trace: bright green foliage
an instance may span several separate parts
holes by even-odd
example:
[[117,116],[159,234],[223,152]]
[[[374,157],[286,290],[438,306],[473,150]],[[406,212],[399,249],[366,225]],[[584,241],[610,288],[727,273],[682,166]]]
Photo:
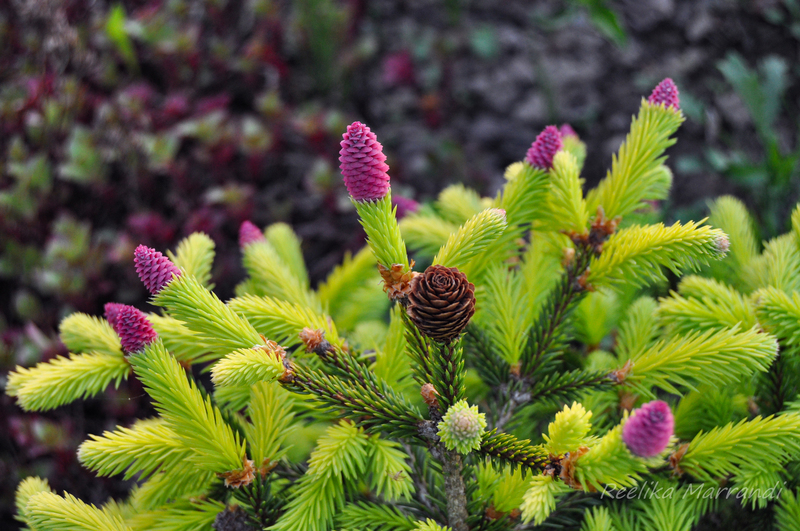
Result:
[[219,411],[208,399],[203,397],[193,381],[188,380],[183,370],[174,358],[165,350],[161,341],[158,340],[145,348],[144,352],[131,357],[131,362],[137,375],[144,385],[161,416],[175,433],[184,446],[193,450],[189,460],[201,469],[221,473],[240,468],[245,455],[244,443],[240,438],[223,419]]
[[100,529],[108,531],[132,531],[120,518],[112,516],[93,506],[85,504],[67,493],[62,497],[47,491],[43,491],[31,496],[26,507],[27,517],[27,522],[31,528],[37,531],[95,531]]
[[[237,314],[242,316],[255,328],[266,337],[288,348],[300,342],[298,334],[305,327],[323,330],[327,340],[336,343],[340,342],[334,323],[325,315],[314,311],[309,308],[267,297],[258,297],[250,295],[233,299],[228,302],[228,308]],[[263,343],[260,339],[247,347]]]
[[736,272],[737,281],[747,285],[749,281],[746,274],[746,268],[758,254],[759,244],[754,228],[754,224],[750,215],[741,201],[730,196],[724,196],[715,200],[710,206],[710,213],[709,222],[712,226],[722,229],[728,236],[730,244],[729,254],[731,259],[722,262],[720,266]]
[[800,293],[792,291],[791,296],[784,291],[771,287],[757,291],[755,298],[757,306],[756,311],[759,321],[765,330],[776,336],[787,346],[795,346],[800,344]]
[[675,434],[683,440],[691,440],[701,431],[707,432],[717,426],[721,426],[747,418],[748,414],[748,401],[746,396],[731,386],[719,387],[712,385],[703,385],[698,387],[698,390],[687,393],[680,401],[674,411],[675,423]]
[[579,458],[575,467],[575,480],[582,485],[584,489],[590,486],[598,490],[603,490],[603,485],[607,484],[614,488],[634,486],[641,479],[641,475],[647,471],[646,463],[641,459],[633,456],[622,441],[622,423],[606,433],[603,437],[590,447],[588,452]]
[[583,343],[592,346],[597,346],[616,327],[621,303],[619,295],[615,291],[607,289],[589,293],[576,308],[574,316],[575,337]]
[[126,359],[120,354],[89,353],[85,354],[71,354],[68,358],[59,356],[48,362],[42,362],[29,370],[18,366],[16,372],[9,373],[5,391],[11,396],[15,396],[20,406],[27,411],[39,411],[52,409],[79,399],[83,399],[94,396],[101,392],[113,382],[116,388],[123,379],[127,379],[131,371]]
[[182,465],[184,461],[191,458],[193,451],[182,443],[175,432],[161,419],[140,420],[132,428],[119,427],[113,432],[105,431],[102,436],[90,435],[90,440],[85,441],[78,450],[78,458],[82,465],[103,476],[111,476],[125,472],[124,479],[129,479],[139,473],[145,478],[160,470],[166,470]]
[[617,352],[621,361],[625,361],[643,351],[655,341],[658,331],[658,325],[656,311],[658,307],[656,301],[649,297],[645,296],[639,298],[630,305],[624,318],[620,324],[617,339]]
[[555,455],[561,455],[570,451],[574,451],[586,442],[586,438],[591,428],[590,419],[592,415],[591,411],[586,411],[581,404],[574,402],[571,407],[566,405],[563,410],[556,414],[554,422],[550,423],[548,427],[548,435],[543,435],[548,453]]
[[459,225],[445,220],[437,216],[421,213],[405,217],[399,224],[404,238],[408,241],[409,248],[417,252],[420,256],[432,258],[447,241],[451,235],[458,230]]
[[187,462],[181,466],[177,466],[169,473],[157,473],[131,492],[130,502],[137,512],[142,511],[155,511],[169,501],[182,497],[193,496],[198,496],[207,491],[216,475],[212,472],[200,469],[192,463]]
[[251,325],[200,284],[193,276],[181,275],[168,284],[153,300],[156,305],[165,307],[172,317],[185,323],[186,327],[198,334],[200,340],[207,344],[211,350],[220,354],[225,354],[239,348],[249,348],[257,344],[262,344],[263,340]]
[[480,322],[490,336],[498,351],[497,354],[510,364],[516,363],[519,359],[526,341],[528,332],[533,320],[532,308],[530,303],[528,294],[523,287],[524,279],[519,273],[499,264],[486,274],[486,284],[478,314],[475,319]]
[[573,155],[566,151],[559,151],[553,159],[553,167],[550,173],[550,186],[547,197],[547,216],[539,228],[547,230],[561,230],[583,235],[587,230],[589,215],[582,191],[582,181],[579,176],[580,172],[578,161]]
[[695,276],[686,276],[681,282],[678,293],[672,292],[671,297],[660,300],[658,312],[663,324],[672,327],[676,333],[687,334],[698,330],[703,331],[711,329],[730,328],[738,325],[743,329],[752,328],[756,323],[756,317],[753,307],[740,293],[720,282]]
[[800,290],[800,251],[792,234],[785,234],[774,239],[766,244],[764,253],[759,259],[754,261],[749,269],[752,278],[751,285],[755,288],[759,288],[769,286],[789,292]]
[[369,471],[371,475],[370,490],[389,501],[396,501],[402,499],[409,499],[414,489],[410,476],[411,470],[405,461],[406,454],[400,450],[397,443],[381,438],[377,435],[373,435],[368,439],[370,452],[369,465]]
[[282,259],[269,241],[264,240],[247,244],[243,250],[243,264],[250,276],[250,285],[253,290],[253,295],[267,296],[316,310],[321,310],[321,305],[315,294],[311,292],[302,277],[295,274],[292,270]]
[[418,527],[414,519],[401,513],[398,509],[387,505],[379,505],[367,502],[359,502],[346,505],[342,511],[335,517],[341,531],[412,531]]
[[446,526],[442,526],[430,519],[426,519],[425,522],[420,522],[418,526],[412,531],[451,531],[451,528]]
[[[374,257],[367,246],[353,256],[347,253],[341,265],[336,266],[324,282],[318,286],[318,295],[329,314],[340,327],[349,315],[347,310],[355,305],[347,303],[354,298],[358,298],[358,309],[368,304],[376,299],[385,304],[386,298],[379,287],[380,279],[375,262]],[[355,319],[344,329],[352,329],[361,319],[361,315],[357,314]],[[357,291],[358,297],[352,295]]]
[[432,263],[450,267],[455,267],[469,274],[469,266],[472,259],[481,253],[502,234],[506,227],[506,221],[504,213],[498,209],[487,209],[473,216],[460,227],[456,233],[452,234],[434,258]]
[[266,228],[265,233],[266,239],[272,246],[280,260],[288,267],[289,271],[297,277],[305,287],[309,285],[308,273],[304,262],[300,240],[292,228],[285,223],[274,223]]
[[524,291],[529,301],[532,316],[540,308],[546,296],[558,279],[562,271],[561,261],[563,257],[563,251],[565,244],[562,236],[555,233],[535,231],[531,235],[531,240],[526,250],[522,256],[523,261],[519,269],[524,279]]
[[700,518],[714,501],[708,494],[716,495],[716,485],[708,485],[698,484],[681,487],[674,482],[669,482],[661,480],[650,486],[651,492],[660,490],[665,494],[645,500],[637,499],[634,503],[642,516],[638,520],[639,527],[648,531],[660,531],[664,529],[679,531],[691,531],[698,522]]
[[210,289],[214,289],[209,284],[211,277],[211,269],[213,264],[215,244],[211,238],[202,233],[193,233],[179,243],[178,247],[175,253],[170,252],[166,253],[176,266],[183,270],[186,274],[194,276],[200,284]]
[[591,285],[598,286],[628,283],[640,286],[664,280],[662,268],[666,268],[679,276],[683,270],[694,270],[726,255],[722,243],[726,237],[722,231],[698,224],[690,221],[683,225],[677,222],[668,228],[661,224],[646,226],[633,226],[620,230],[610,237],[603,249],[603,253],[590,264],[590,273],[587,280]]
[[680,462],[680,467],[686,472],[702,480],[711,481],[716,477],[721,477],[736,471],[736,467],[751,463],[754,455],[758,455],[762,464],[782,464],[787,460],[789,455],[800,452],[800,415],[795,413],[766,418],[756,417],[752,420],[728,424],[697,435],[690,444],[687,452]]
[[222,358],[212,369],[212,381],[217,387],[234,386],[249,386],[261,381],[271,381],[282,375],[284,371],[281,355],[272,348],[266,346],[250,349],[240,349]]
[[42,492],[51,492],[48,481],[35,476],[31,476],[21,481],[17,488],[15,496],[15,503],[17,511],[16,519],[23,522],[27,522],[27,504],[31,497]]
[[132,531],[146,530],[159,531],[193,531],[211,528],[218,514],[226,508],[223,503],[213,500],[190,499],[171,504],[164,508],[139,514],[132,519],[131,524]]
[[540,205],[546,197],[549,190],[548,174],[542,170],[530,166],[524,163],[520,171],[510,180],[506,184],[500,195],[495,200],[495,207],[505,210],[509,225],[526,226],[535,220],[544,217]]
[[405,243],[401,235],[394,209],[391,204],[391,193],[387,193],[384,197],[376,201],[352,201],[355,205],[368,238],[367,241],[378,263],[389,269],[394,264],[403,264],[405,271],[410,267]]
[[528,522],[533,521],[534,524],[538,525],[544,522],[545,520],[556,507],[558,497],[570,491],[570,488],[563,483],[548,476],[540,475],[531,478],[530,485],[523,498],[522,506],[520,506],[523,522]]
[[504,467],[492,491],[492,504],[497,511],[504,512],[509,512],[517,508],[521,505],[528,487],[530,478],[521,467],[511,471],[508,467]]
[[[738,472],[733,476],[733,484],[744,504],[748,505],[752,509],[763,509],[774,499],[775,491],[781,489],[785,483],[783,479],[784,465],[780,464],[770,463],[765,466],[763,463],[755,463],[751,462],[740,465]],[[767,495],[772,489],[772,496]]]
[[383,346],[376,351],[375,362],[372,369],[376,376],[394,387],[401,388],[408,384],[412,373],[406,355],[407,344],[405,336],[405,329],[399,307],[394,307],[391,312],[390,324],[386,334]]
[[684,336],[676,336],[668,342],[663,341],[651,348],[632,358],[633,370],[627,380],[640,391],[646,393],[654,386],[669,392],[680,393],[675,384],[683,385],[691,388],[698,383],[721,385],[733,383],[756,371],[766,371],[777,354],[778,344],[772,336],[760,333],[755,329],[740,332],[737,326],[731,329],[711,330],[701,333],[695,333]]
[[200,334],[191,330],[175,318],[154,314],[148,314],[148,319],[169,352],[180,361],[192,364],[196,364],[218,359],[220,354],[209,352],[210,348],[200,339]]
[[576,160],[579,171],[583,168],[586,156],[586,144],[580,140],[577,136],[572,135],[568,135],[562,138],[564,151],[569,152]]
[[670,137],[675,133],[684,119],[682,113],[663,106],[651,104],[643,100],[640,108],[639,115],[633,119],[630,132],[612,162],[612,168],[605,179],[588,196],[589,211],[594,212],[598,206],[602,207],[609,219],[619,216],[624,216],[640,208],[643,200],[654,199],[653,189],[663,189],[663,174],[659,168],[667,158],[662,155],[666,149],[675,143],[675,139]]
[[[96,393],[133,371],[154,402],[158,417],[91,437],[80,447],[80,462],[96,473],[137,479],[128,499],[96,509],[53,495],[40,479],[25,480],[17,491],[18,514],[31,529],[84,529],[86,522],[62,526],[66,512],[91,523],[90,529],[172,530],[209,529],[221,512],[241,511],[252,528],[277,531],[394,530],[508,531],[533,525],[593,531],[690,530],[703,514],[774,510],[777,524],[791,530],[799,504],[793,491],[800,453],[800,326],[800,207],[793,216],[793,232],[765,243],[763,252],[742,203],[725,197],[712,204],[711,222],[656,223],[657,209],[637,212],[647,201],[665,199],[673,177],[662,156],[682,118],[681,112],[645,102],[605,181],[585,195],[580,172],[586,147],[570,136],[548,172],[518,161],[507,168],[505,184],[493,199],[456,184],[398,224],[389,199],[355,204],[371,244],[338,266],[315,292],[311,289],[298,238],[284,223],[268,227],[265,241],[248,244],[242,254],[249,277],[236,288],[237,297],[224,304],[208,288],[214,243],[199,233],[183,241],[172,258],[183,270],[153,299],[163,312],[149,316],[159,338],[141,353],[125,358],[116,335],[104,320],[78,314],[62,322],[62,337],[75,355],[9,374],[5,391],[27,409],[43,409]],[[431,340],[409,317],[403,292],[384,293],[377,265],[410,267],[405,238],[423,269],[429,259],[461,269],[475,286],[476,311],[462,336],[446,344]],[[623,440],[629,412],[655,397],[667,401],[675,414],[675,434],[659,454],[645,460],[632,454]],[[703,494],[719,488],[764,490],[786,480],[788,494],[711,501]],[[621,500],[615,495],[653,486],[674,495]],[[444,319],[463,301],[436,302]],[[695,270],[668,293],[666,278]],[[198,371],[211,372],[211,382],[194,377]]]
[[785,490],[779,500],[775,513],[776,526],[779,531],[797,531],[800,527],[800,499],[800,487],[794,492],[788,489]]
[[616,531],[608,511],[606,507],[594,507],[591,511],[587,512],[580,531]]
[[245,425],[246,438],[250,445],[254,462],[260,466],[268,460],[272,463],[277,462],[283,454],[279,451],[289,435],[289,429],[292,424],[294,416],[292,409],[294,401],[290,394],[275,383],[260,382],[252,387],[248,409],[248,415],[251,422]]
[[81,353],[88,352],[96,352],[111,355],[122,355],[119,337],[105,320],[82,313],[75,313],[61,320],[59,328],[59,337],[71,352]]
[[460,225],[486,208],[485,204],[477,193],[461,184],[454,184],[443,189],[440,193],[436,201],[435,206],[438,213],[445,220],[456,225]]
[[343,508],[345,500],[344,496],[345,482],[354,482],[366,470],[368,453],[367,440],[362,431],[349,423],[345,422],[328,429],[325,435],[319,439],[317,447],[311,455],[308,470],[297,484],[287,505],[287,509],[275,525],[269,528],[272,531],[292,531],[300,529],[311,531],[319,531],[330,529],[334,516]]

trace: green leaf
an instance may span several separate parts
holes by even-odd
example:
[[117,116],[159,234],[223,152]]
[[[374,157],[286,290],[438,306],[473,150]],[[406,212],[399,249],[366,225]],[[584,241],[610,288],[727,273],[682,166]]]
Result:
[[136,73],[138,70],[138,63],[134,46],[125,29],[126,15],[124,8],[122,4],[116,4],[111,10],[108,17],[105,28],[106,33],[109,39],[114,45],[119,53],[123,58],[130,69]]

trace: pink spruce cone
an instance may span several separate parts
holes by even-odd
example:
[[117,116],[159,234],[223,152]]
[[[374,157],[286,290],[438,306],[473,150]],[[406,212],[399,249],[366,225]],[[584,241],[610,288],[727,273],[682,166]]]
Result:
[[263,241],[266,239],[264,235],[260,229],[250,221],[244,221],[241,225],[239,231],[239,245],[241,249],[252,243]]
[[110,302],[104,305],[105,317],[108,323],[116,330],[116,324],[118,320],[118,316],[121,309],[127,306],[123,304]]
[[406,216],[417,212],[419,208],[419,203],[412,199],[401,196],[392,196],[392,204],[397,207],[396,214],[397,219],[399,220]]
[[674,425],[674,419],[668,403],[658,400],[645,404],[633,413],[623,428],[623,441],[634,455],[641,457],[651,457],[660,453],[666,448],[673,433]]
[[552,167],[554,155],[563,148],[562,136],[557,127],[552,125],[546,127],[537,137],[527,152],[526,161],[532,166],[544,170],[548,170]]
[[[121,340],[121,344],[124,352],[130,354],[136,353],[141,351],[148,345],[156,340],[157,334],[144,313],[134,307],[126,305],[111,303],[115,304],[113,322],[110,319],[112,326],[119,336]],[[106,305],[107,310],[109,305]]]
[[180,276],[181,272],[170,260],[161,253],[152,248],[147,247],[143,245],[139,245],[135,250],[134,257],[134,261],[137,273],[147,289],[153,295],[157,295],[165,286],[171,282],[174,276]]
[[648,99],[648,102],[652,104],[664,104],[666,108],[674,107],[675,110],[680,110],[679,92],[677,87],[671,78],[664,78],[654,89]]
[[370,128],[359,122],[354,122],[348,127],[341,143],[340,158],[340,168],[348,191],[353,199],[357,201],[372,201],[382,199],[388,193],[389,185],[388,165],[385,163],[386,157],[383,153],[382,146],[377,140],[375,135]]
[[565,123],[560,126],[559,132],[560,132],[562,138],[569,136],[572,136],[579,139],[578,134],[574,130],[569,123]]

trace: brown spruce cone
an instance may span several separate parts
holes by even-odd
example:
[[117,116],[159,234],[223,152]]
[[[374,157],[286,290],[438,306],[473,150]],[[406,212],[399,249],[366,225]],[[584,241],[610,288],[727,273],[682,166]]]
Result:
[[456,268],[449,268],[439,265],[432,265],[426,269],[424,273],[413,278],[408,298],[407,311],[408,316],[421,332],[428,337],[442,343],[448,343],[459,336],[467,325],[475,310],[474,285],[468,281],[465,275]]

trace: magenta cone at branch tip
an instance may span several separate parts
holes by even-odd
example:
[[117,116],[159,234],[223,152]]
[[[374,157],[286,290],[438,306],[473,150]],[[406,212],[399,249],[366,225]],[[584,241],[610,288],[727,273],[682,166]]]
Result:
[[174,276],[180,276],[181,272],[166,256],[156,250],[139,244],[134,253],[134,261],[137,273],[147,289],[153,295],[157,295],[165,286],[171,282]]
[[242,249],[248,245],[255,242],[264,241],[266,238],[260,229],[250,221],[244,221],[241,225],[239,231],[239,245]]
[[671,78],[664,78],[654,89],[648,99],[648,102],[652,104],[664,104],[666,108],[674,107],[675,110],[680,110],[679,92],[677,87]]
[[359,122],[354,122],[349,126],[343,136],[340,153],[340,167],[348,192],[355,201],[372,201],[379,200],[386,196],[390,187],[388,171],[389,167],[385,162],[386,158],[381,145],[370,128]]
[[651,457],[659,454],[667,447],[674,428],[674,418],[669,405],[662,401],[657,400],[645,404],[634,412],[623,427],[623,441],[632,453],[640,457]]
[[574,130],[569,123],[565,123],[560,126],[559,132],[563,138],[569,136],[573,137],[578,138],[577,134]]
[[104,311],[105,317],[108,323],[116,330],[116,325],[118,318],[119,313],[121,309],[125,307],[126,305],[119,303],[115,303],[111,302],[104,305]]
[[563,148],[563,143],[561,134],[556,126],[551,125],[546,127],[537,137],[527,152],[526,157],[526,161],[532,166],[544,170],[548,170],[552,167],[554,155]]
[[108,316],[108,307],[112,304],[114,304],[112,326],[120,338],[122,347],[124,352],[130,354],[142,351],[148,345],[156,340],[157,334],[144,313],[134,307],[115,303],[106,304]]

